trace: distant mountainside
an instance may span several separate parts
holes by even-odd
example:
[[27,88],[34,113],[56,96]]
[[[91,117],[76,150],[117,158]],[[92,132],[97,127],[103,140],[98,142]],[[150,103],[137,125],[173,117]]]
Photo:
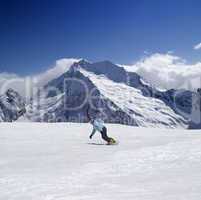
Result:
[[[84,60],[81,60],[73,64],[68,71],[59,77],[51,81],[46,85],[44,87],[28,107],[28,118],[32,121],[47,121],[54,122],[58,121],[81,122],[87,122],[88,120],[86,114],[87,109],[90,107],[90,115],[93,117],[98,109],[102,114],[106,122],[138,126],[149,127],[184,128],[188,127],[189,123],[188,119],[174,108],[172,93],[169,96],[169,91],[163,92],[156,89],[147,83],[137,74],[132,72],[128,72],[123,68],[116,65],[108,61],[94,63],[90,63]],[[40,104],[35,100],[40,100]]]
[[99,75],[103,74],[110,79],[116,82],[120,82],[140,90],[144,97],[150,97],[162,100],[165,104],[171,108],[174,112],[182,116],[186,120],[187,120],[189,124],[189,128],[193,129],[194,128],[201,128],[201,105],[200,101],[201,97],[201,89],[198,89],[198,92],[194,92],[187,90],[181,90],[173,89],[165,91],[161,91],[156,88],[145,81],[136,73],[132,72],[128,72],[123,68],[116,65],[108,61],[101,62],[95,63],[88,63],[84,61],[80,61],[79,65],[83,68],[94,73]]
[[128,72],[123,68],[116,65],[108,61],[101,62],[97,63],[91,63],[93,64],[88,63],[83,60],[78,63],[82,68],[95,73],[95,74],[99,75],[103,74],[108,78],[114,81],[115,82],[119,82],[135,88],[140,90],[144,96],[156,98],[162,100],[176,112],[183,116],[183,117],[188,118],[191,113],[192,109],[192,104],[193,99],[196,95],[196,93],[191,91],[185,90],[179,90],[173,89],[165,91],[162,91],[158,90],[148,83],[145,82],[142,77],[141,77],[136,73],[132,72]]
[[0,122],[11,122],[16,120],[26,112],[25,105],[25,103],[23,99],[17,92],[12,89],[10,89],[2,95],[0,97]]

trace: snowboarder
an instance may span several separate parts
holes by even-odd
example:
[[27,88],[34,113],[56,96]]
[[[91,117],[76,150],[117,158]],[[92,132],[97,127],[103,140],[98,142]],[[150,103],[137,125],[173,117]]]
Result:
[[106,141],[108,145],[113,144],[117,143],[116,142],[113,138],[108,137],[107,133],[107,129],[104,124],[104,121],[100,118],[102,117],[98,116],[100,112],[98,110],[96,113],[96,117],[93,119],[92,120],[89,114],[88,109],[87,111],[87,116],[90,121],[90,122],[93,126],[93,129],[91,135],[89,137],[91,140],[92,138],[96,131],[97,131],[101,133],[102,139]]

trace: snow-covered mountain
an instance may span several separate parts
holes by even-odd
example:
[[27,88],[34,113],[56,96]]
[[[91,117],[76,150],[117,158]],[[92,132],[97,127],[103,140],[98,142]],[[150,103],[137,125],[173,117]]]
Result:
[[96,110],[100,110],[106,122],[138,126],[149,127],[185,128],[188,126],[188,121],[174,111],[162,98],[151,95],[163,93],[153,88],[148,84],[137,74],[132,72],[128,72],[123,68],[116,65],[108,61],[94,63],[90,63],[82,59],[81,61],[74,63],[68,71],[59,77],[49,82],[37,96],[36,98],[28,108],[28,116],[31,121],[52,121],[87,122],[86,114],[90,104],[90,112],[91,116],[95,115]]
[[26,112],[25,107],[25,103],[23,99],[17,92],[12,89],[8,89],[4,94],[0,96],[0,122],[11,122],[16,120]]
[[78,63],[81,67],[98,75],[104,74],[107,77],[115,82],[119,82],[135,88],[140,90],[143,95],[143,96],[156,98],[161,100],[172,109],[177,113],[187,119],[191,120],[194,114],[193,111],[193,106],[195,101],[198,101],[200,94],[197,97],[197,93],[191,91],[185,90],[181,90],[173,89],[165,91],[160,90],[156,88],[148,83],[141,77],[136,73],[134,72],[129,72],[125,70],[125,69],[114,64],[108,61],[101,62],[97,63],[88,63],[83,60]]

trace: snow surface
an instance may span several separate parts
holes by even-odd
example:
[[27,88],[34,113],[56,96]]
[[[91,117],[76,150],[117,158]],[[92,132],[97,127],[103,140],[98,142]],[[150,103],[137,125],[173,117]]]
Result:
[[57,123],[58,124],[35,123],[0,123],[0,200],[93,200],[189,200],[200,200],[201,194],[201,138],[200,131],[151,129],[131,127],[120,125],[107,125],[108,129],[110,135],[119,140],[119,145],[111,146],[104,145],[98,132],[90,142],[87,136],[91,133],[91,128],[89,124]]

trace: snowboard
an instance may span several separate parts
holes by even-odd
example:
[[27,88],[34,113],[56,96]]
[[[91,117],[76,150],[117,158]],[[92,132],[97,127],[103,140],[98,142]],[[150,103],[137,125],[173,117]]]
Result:
[[120,143],[118,141],[112,138],[111,142],[109,143],[87,143],[90,145],[109,145],[107,146],[113,145],[117,145]]
[[111,138],[111,141],[106,144],[109,145],[116,145],[120,143],[113,138]]

